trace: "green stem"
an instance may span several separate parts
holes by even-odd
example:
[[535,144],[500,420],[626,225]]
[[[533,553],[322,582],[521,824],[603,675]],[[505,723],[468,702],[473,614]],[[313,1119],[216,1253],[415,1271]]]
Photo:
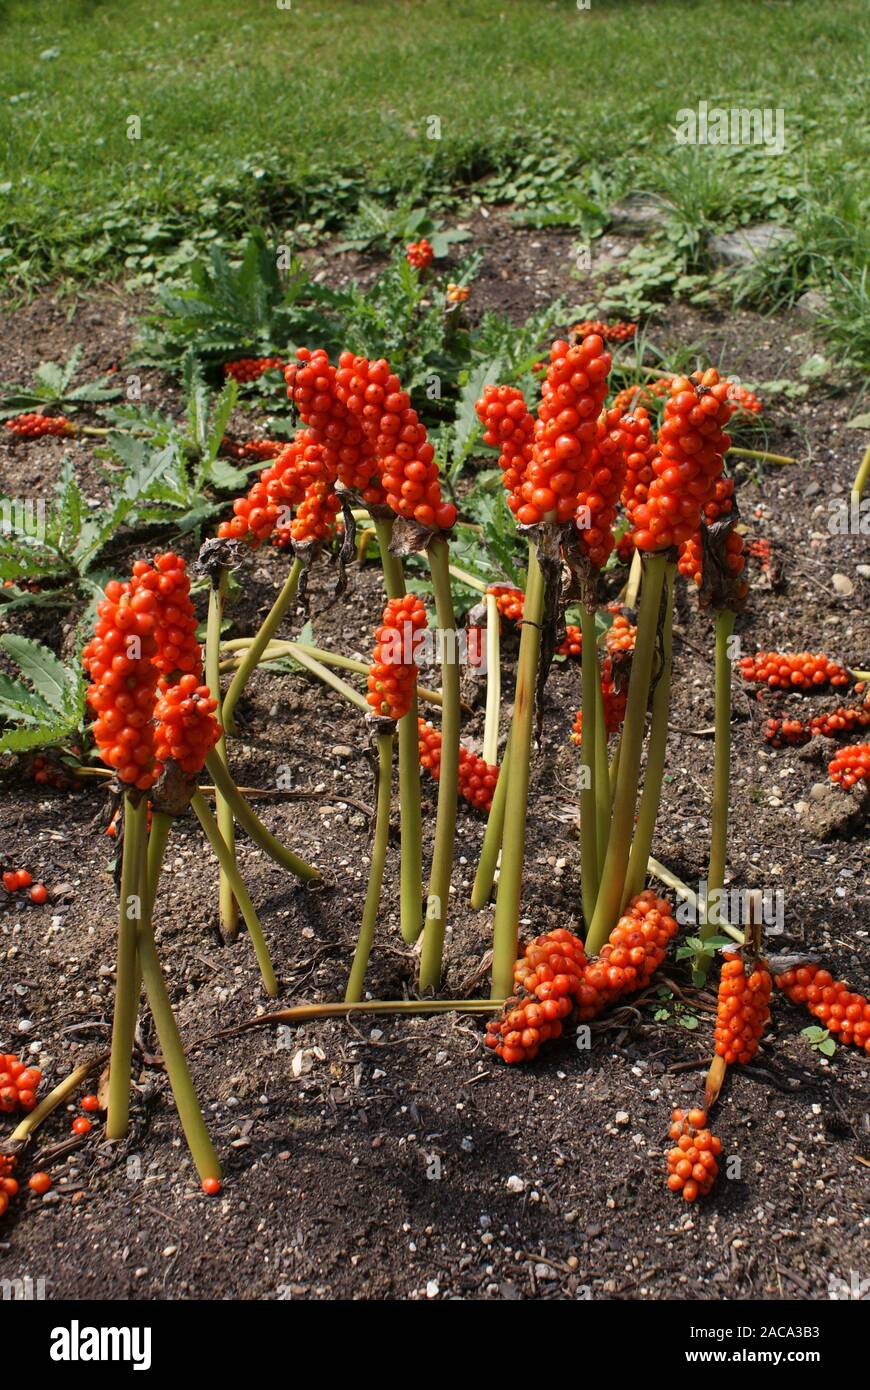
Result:
[[294,559],[286,580],[270,611],[256,634],[230,684],[223,702],[223,722],[225,730],[234,736],[237,732],[233,717],[235,707],[251,674],[256,668],[262,655],[278,628],[285,614],[295,599],[303,566],[299,559]]
[[113,1019],[106,1137],[113,1140],[123,1138],[128,1132],[131,1062],[139,995],[139,969],[137,959],[137,927],[142,909],[141,894],[142,869],[145,853],[147,802],[143,797],[135,805],[128,792],[124,799],[125,818],[120,897],[115,1001]]
[[580,796],[581,818],[581,893],[584,918],[588,929],[593,917],[599,882],[598,829],[596,799],[597,763],[596,754],[596,736],[597,712],[596,687],[600,687],[594,611],[581,605],[582,640],[581,665],[582,692],[581,761],[580,769],[581,781]]
[[500,651],[500,619],[496,596],[487,592],[485,599],[486,613],[486,653],[487,669],[485,722],[482,754],[484,761],[493,766],[497,765],[500,712],[501,686]]
[[511,734],[510,767],[505,789],[506,802],[502,846],[502,857],[497,896],[493,935],[492,997],[508,997],[512,992],[517,950],[534,710],[545,594],[545,584],[534,544],[530,544],[528,572],[519,652]]
[[[722,608],[715,616],[715,727],[714,760],[710,855],[707,876],[707,903],[717,893],[717,903],[721,903],[726,860],[730,785],[731,738],[731,671],[730,640],[734,627],[736,614],[731,610]],[[716,905],[706,911],[702,920],[700,935],[703,940],[714,934],[720,927],[721,907]]]
[[218,824],[201,792],[197,791],[191,799],[191,806],[219,862],[221,870],[225,873],[246,924],[257,959],[266,993],[271,997],[277,997],[278,985],[270,955],[255,908],[234,859],[220,833]]
[[428,556],[436,607],[436,620],[443,646],[441,663],[442,685],[441,756],[433,857],[431,866],[421,953],[419,984],[420,991],[438,988],[441,978],[443,951],[454,851],[457,810],[460,716],[460,687],[457,638],[449,569],[449,548],[446,540],[439,537],[429,545]]
[[[216,718],[222,723],[220,668],[220,650],[221,628],[228,571],[222,567],[217,584],[210,584],[205,657],[205,676],[212,698],[217,701]],[[219,881],[219,918],[221,934],[225,941],[233,941],[238,933],[238,910],[226,873],[221,869]],[[235,835],[233,815],[225,799],[216,791],[216,813],[221,835],[233,858],[235,854]],[[227,768],[226,742],[223,731],[214,750],[223,767]]]
[[[153,901],[144,904],[137,935],[138,950],[148,1000],[181,1124],[200,1179],[221,1176],[220,1165],[208,1134],[191,1077],[157,953],[151,919]],[[146,896],[150,898],[153,884],[155,894],[164,852],[172,820],[169,815],[155,810],[152,819],[152,826],[148,849],[148,887]]]
[[728,455],[753,459],[763,462],[769,462],[783,465],[797,463],[796,459],[790,456],[784,456],[763,451],[759,451],[732,446],[727,451]]
[[622,738],[620,734],[614,754],[610,762],[608,777],[611,803],[611,811],[615,793],[622,747]]
[[595,765],[595,784],[597,859],[597,876],[599,880],[603,867],[609,834],[612,809],[612,800],[610,790],[606,719],[601,681],[600,676],[596,682]]
[[647,702],[657,633],[660,603],[667,561],[664,553],[653,553],[646,558],[640,601],[637,635],[631,670],[619,768],[607,854],[594,914],[587,934],[586,947],[588,954],[598,954],[618,917],[629,856],[646,719]]
[[651,724],[647,753],[642,796],[626,874],[622,905],[623,911],[627,902],[643,890],[660,802],[666,755],[672,667],[672,649],[673,601],[676,567],[673,562],[667,562],[664,585],[665,605],[662,651],[662,664],[653,696]]
[[[422,928],[422,825],[418,722],[419,716],[417,692],[415,687],[409,711],[398,721],[400,821],[400,929],[403,940],[410,945],[416,941]],[[406,590],[402,561],[390,551],[393,528],[392,519],[375,519],[375,524],[387,597],[392,600],[404,597]]]
[[235,819],[261,848],[282,867],[286,868],[303,882],[320,882],[321,876],[319,871],[286,848],[263,824],[239,792],[232,778],[213,751],[206,759],[206,765],[216,788],[227,801]]
[[870,477],[870,446],[868,446],[853,482],[851,490],[851,498],[853,502],[860,504],[863,493]]
[[378,735],[378,777],[376,821],[372,847],[369,878],[361,926],[345,993],[345,1003],[355,1003],[361,999],[364,981],[376,927],[389,835],[392,773],[392,733]]
[[[369,664],[308,644],[288,641],[286,642],[272,642],[262,658],[263,662],[277,659],[282,656],[292,656],[301,651],[326,666],[350,671],[360,675],[367,675],[370,668]],[[444,701],[441,692],[417,685],[417,694],[419,699],[426,703],[441,706]],[[247,641],[238,642],[234,641],[224,644],[224,649],[232,651],[246,649]],[[222,662],[222,668],[235,669],[235,660]]]
[[287,654],[300,665],[314,675],[323,683],[341,695],[346,700],[366,713],[370,712],[370,708],[364,696],[345,682],[309,653],[307,649],[294,643],[287,643]]
[[505,748],[488,818],[470,902],[473,909],[480,910],[489,901],[499,854],[501,850],[509,777],[510,735]]
[[[695,908],[698,918],[702,921],[705,914],[705,904],[693,890],[671,870],[651,856],[648,861],[648,873],[684,897],[689,904]],[[723,920],[716,930],[730,936],[740,945],[745,944],[745,930],[733,926]]]

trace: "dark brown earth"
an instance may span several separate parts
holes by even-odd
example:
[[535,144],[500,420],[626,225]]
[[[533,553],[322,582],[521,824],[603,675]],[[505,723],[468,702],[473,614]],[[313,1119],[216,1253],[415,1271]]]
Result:
[[[658,982],[684,1003],[649,995],[595,1026],[591,1051],[578,1051],[570,1037],[550,1046],[532,1067],[507,1069],[482,1046],[483,1023],[470,1017],[332,1019],[197,1043],[268,1008],[247,939],[225,947],[216,932],[216,870],[189,818],[172,836],[156,917],[162,957],[198,1089],[228,1176],[219,1199],[200,1195],[145,1014],[129,1144],[68,1143],[70,1115],[61,1110],[42,1129],[26,1168],[49,1167],[55,1184],[46,1198],[18,1197],[0,1227],[0,1277],[46,1278],[50,1298],[513,1298],[828,1299],[833,1281],[867,1269],[868,1056],[849,1047],[824,1060],[800,1034],[811,1019],[779,998],[757,1061],[729,1079],[713,1125],[740,1171],[692,1209],[666,1192],[661,1169],[671,1106],[695,1099],[711,1047],[711,994],[693,991],[684,967],[669,960]],[[270,941],[285,1003],[341,998],[366,888],[368,818],[372,787],[361,718],[329,691],[296,675],[258,675],[242,708],[242,738],[230,745],[237,781],[270,789],[286,765],[304,799],[257,804],[272,829],[326,871],[327,888],[304,891],[241,837],[239,858]],[[59,793],[12,780],[0,789],[1,867],[26,865],[53,890],[44,908],[0,894],[0,1050],[27,1051],[54,1082],[108,1039],[113,987],[114,896],[99,792]],[[868,539],[827,532],[828,496],[846,493],[864,441],[844,424],[856,413],[856,390],[847,380],[765,413],[770,447],[800,461],[743,476],[740,505],[751,535],[769,538],[784,578],[777,591],[756,586],[738,627],[745,649],[823,650],[856,667],[870,668]],[[810,829],[811,786],[826,777],[823,766],[761,744],[766,709],[735,679],[733,810],[729,868],[733,885],[783,890],[784,926],[775,948],[812,948],[857,989],[870,984],[867,825],[821,844]],[[577,667],[557,664],[546,691],[543,745],[532,772],[523,933],[579,923],[576,760],[568,735],[580,694]],[[709,621],[688,597],[679,603],[672,735],[656,855],[691,884],[703,877],[708,847],[713,740]],[[59,309],[46,297],[2,318],[3,379],[21,380],[38,362],[85,342],[87,371],[106,370],[129,349],[138,308],[113,289]],[[814,347],[804,325],[783,317],[711,316],[674,306],[650,331],[664,353],[688,342],[750,381],[789,377]],[[571,237],[499,226],[487,234],[487,258],[476,304],[495,303],[519,317],[564,288]],[[462,805],[446,958],[445,995],[480,993],[492,915],[466,905],[484,823]],[[334,577],[322,561],[309,590],[316,641],[365,658],[383,596],[376,566],[351,571],[349,595],[328,607]],[[413,992],[416,960],[398,936],[396,850],[392,850],[368,986],[374,998]],[[48,440],[0,450],[3,490],[38,488],[57,466],[64,446]],[[287,562],[272,550],[256,553],[232,632],[250,632],[268,608]],[[57,615],[38,609],[18,627],[58,645]],[[503,731],[510,713],[515,649],[507,642]],[[481,710],[466,720],[464,740],[479,750]],[[425,784],[428,853],[434,809],[433,784]],[[834,591],[834,573],[852,580],[849,597]],[[172,386],[155,375],[154,392],[172,400]],[[839,704],[837,696],[813,699],[813,709]]]

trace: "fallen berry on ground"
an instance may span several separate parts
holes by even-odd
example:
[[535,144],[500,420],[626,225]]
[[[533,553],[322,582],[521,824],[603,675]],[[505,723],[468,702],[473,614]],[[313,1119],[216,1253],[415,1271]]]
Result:
[[783,654],[772,652],[758,652],[753,655],[741,658],[738,663],[742,677],[746,682],[787,690],[805,690],[816,689],[826,686],[840,687],[849,684],[849,675],[847,670],[824,654],[806,652],[794,654]]
[[710,1192],[718,1172],[717,1158],[722,1154],[722,1141],[706,1128],[707,1116],[703,1109],[690,1109],[687,1115],[682,1109],[673,1109],[669,1136],[674,1143],[667,1155],[667,1186],[671,1192],[680,1192],[685,1200],[691,1202]]
[[828,766],[829,774],[832,781],[848,789],[862,780],[870,783],[870,743],[851,745],[839,750]]
[[775,978],[776,985],[792,1002],[804,1006],[841,1042],[862,1047],[870,1054],[870,1003],[865,996],[850,990],[844,982],[835,980],[830,972],[814,962],[778,974]]
[[50,1176],[47,1172],[41,1171],[32,1174],[28,1182],[29,1187],[36,1195],[43,1195],[48,1192],[52,1185],[52,1181]]

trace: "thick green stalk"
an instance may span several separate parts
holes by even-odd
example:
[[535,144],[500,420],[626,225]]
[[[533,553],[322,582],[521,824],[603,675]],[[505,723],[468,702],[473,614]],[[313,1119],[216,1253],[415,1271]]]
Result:
[[502,847],[502,857],[497,896],[493,935],[492,996],[505,997],[511,995],[517,950],[534,711],[545,593],[545,584],[535,546],[531,544],[517,672],[512,725],[509,774],[505,790],[506,800]]
[[283,586],[271,609],[245,653],[244,657],[230,684],[223,702],[222,716],[225,730],[234,736],[237,732],[233,717],[235,707],[251,674],[255,669],[296,595],[302,570],[302,562],[295,558]]
[[278,995],[278,985],[270,955],[255,908],[234,859],[220,833],[219,826],[201,792],[197,791],[192,798],[191,806],[230,884],[248,930],[258,963],[266,992],[271,998]]
[[[205,676],[212,698],[217,701],[216,717],[221,724],[223,719],[220,674],[220,647],[224,600],[227,581],[227,571],[222,567],[217,584],[210,584],[205,657]],[[219,883],[219,918],[222,937],[228,941],[234,940],[238,933],[238,909],[225,872],[221,869]],[[233,857],[235,853],[235,836],[233,815],[225,799],[216,791],[216,813],[221,835]],[[227,767],[226,741],[223,732],[214,749],[223,766]]]
[[482,755],[485,761],[492,766],[497,765],[500,715],[501,684],[500,655],[500,619],[496,596],[487,592],[485,599],[486,613],[486,695],[485,722]]
[[151,919],[153,909],[152,888],[155,895],[165,847],[172,821],[166,813],[155,811],[152,818],[152,826],[148,849],[147,887],[137,934],[137,943],[148,1002],[156,1028],[163,1058],[184,1133],[200,1178],[221,1177],[220,1165],[208,1134],[191,1077],[157,953]]
[[660,603],[667,561],[664,553],[653,553],[646,559],[641,592],[637,635],[631,671],[608,849],[593,918],[587,932],[586,947],[588,954],[598,954],[618,918],[629,856],[645,727],[647,702],[656,643]]
[[[721,901],[726,861],[730,783],[731,740],[731,672],[730,639],[733,632],[736,615],[732,610],[722,609],[715,616],[715,735],[710,858],[707,875],[707,904],[716,893],[717,903]],[[720,929],[721,908],[717,905],[703,914],[700,934],[702,939],[706,939]],[[709,957],[705,963],[709,969]]]
[[868,446],[853,482],[851,490],[851,502],[860,504],[865,489],[870,478],[870,446]]
[[581,818],[581,893],[584,919],[588,929],[593,917],[599,882],[598,827],[596,796],[597,769],[596,738],[598,707],[596,696],[600,683],[597,655],[595,613],[581,605],[582,642],[581,663],[582,697],[581,761],[580,768],[581,781],[580,796]]
[[137,961],[137,931],[142,909],[141,890],[145,852],[147,801],[143,798],[135,805],[129,793],[124,798],[124,834],[120,897],[115,1000],[113,1020],[106,1137],[113,1140],[122,1138],[128,1133],[131,1061],[139,997],[139,969]]
[[457,808],[460,718],[460,685],[457,638],[449,569],[449,549],[446,539],[438,538],[429,545],[428,555],[436,607],[436,619],[443,645],[441,666],[442,686],[441,756],[433,858],[431,867],[421,954],[419,985],[421,991],[438,989],[441,977],[444,940],[454,853]]
[[668,562],[664,581],[665,607],[662,648],[662,664],[653,695],[651,724],[647,753],[642,796],[626,875],[622,906],[642,891],[646,877],[648,860],[651,850],[660,801],[666,755],[672,667],[672,649],[673,601],[676,567],[673,562]]
[[597,866],[599,881],[603,867],[609,833],[612,810],[612,800],[610,790],[606,718],[600,677],[596,684],[595,765],[596,769],[595,776],[596,829],[598,860]]
[[370,708],[364,696],[337,676],[331,670],[309,654],[307,649],[292,643],[287,643],[287,653],[296,662],[318,678],[321,682],[338,693],[349,702],[366,713],[370,712]]
[[276,862],[290,871],[303,882],[315,882],[321,879],[320,872],[284,846],[259,819],[239,792],[231,776],[213,751],[207,756],[206,765],[216,788],[230,805],[234,818],[260,847]]
[[509,777],[510,735],[505,748],[488,818],[470,902],[472,908],[479,910],[489,901],[499,854],[501,850]]
[[361,926],[345,993],[345,1003],[355,1003],[361,999],[378,913],[389,835],[392,773],[392,734],[387,733],[378,736],[378,777],[376,821],[372,847],[369,878]]
[[[398,721],[400,821],[400,929],[403,940],[410,945],[416,941],[422,928],[422,826],[420,766],[419,762],[418,699],[415,687],[409,711]],[[394,521],[384,518],[375,520],[375,524],[387,597],[392,600],[404,597],[406,591],[402,560],[390,552]]]

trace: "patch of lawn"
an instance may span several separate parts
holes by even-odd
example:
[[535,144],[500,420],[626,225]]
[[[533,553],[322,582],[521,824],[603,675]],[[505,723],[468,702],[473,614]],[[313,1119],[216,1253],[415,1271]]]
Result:
[[[815,0],[734,0],[717,12],[679,0],[595,0],[587,11],[570,0],[291,0],[287,9],[270,0],[8,0],[0,5],[0,149],[0,270],[20,285],[50,276],[93,279],[124,269],[139,275],[169,268],[215,237],[233,241],[257,221],[286,231],[302,222],[309,234],[349,223],[366,195],[391,202],[405,194],[440,203],[496,170],[506,193],[523,156],[534,155],[524,174],[526,202],[564,198],[567,184],[602,182],[608,195],[636,186],[659,188],[682,203],[691,222],[721,215],[722,180],[689,195],[672,172],[676,112],[703,100],[712,105],[784,108],[788,161],[821,190],[832,162],[841,170],[860,167],[863,138],[862,59],[870,17],[862,0],[819,6]],[[535,161],[560,152],[537,176]]]

